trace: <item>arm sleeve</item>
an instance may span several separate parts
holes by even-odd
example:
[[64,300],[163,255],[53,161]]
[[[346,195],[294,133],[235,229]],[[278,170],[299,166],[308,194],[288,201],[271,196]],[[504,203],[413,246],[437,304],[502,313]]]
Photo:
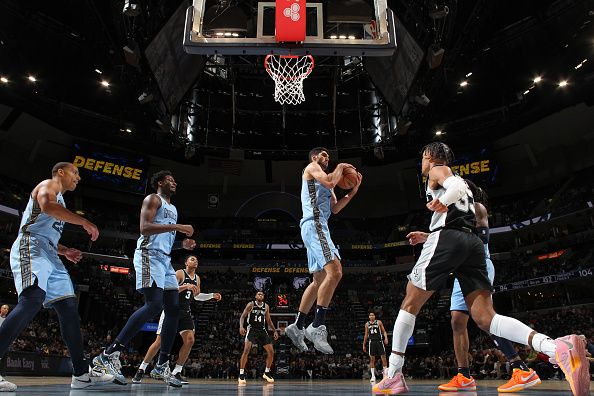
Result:
[[461,178],[454,176],[450,176],[443,182],[443,186],[446,191],[443,196],[440,197],[439,200],[444,205],[448,206],[456,202],[463,197],[466,192],[467,187],[465,182]]
[[211,299],[214,298],[214,293],[200,293],[194,297],[195,300],[200,301],[206,301]]

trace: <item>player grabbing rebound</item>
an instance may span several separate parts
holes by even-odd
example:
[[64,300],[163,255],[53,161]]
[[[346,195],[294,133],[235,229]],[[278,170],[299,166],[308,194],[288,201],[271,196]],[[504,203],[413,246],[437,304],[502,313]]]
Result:
[[[176,378],[184,385],[189,383],[180,375],[184,365],[187,360],[195,340],[195,334],[194,319],[192,315],[190,305],[192,298],[199,301],[206,301],[212,299],[219,301],[222,296],[218,293],[201,293],[200,289],[201,285],[200,279],[196,272],[198,265],[198,259],[196,255],[190,254],[185,258],[185,269],[181,269],[175,272],[179,287],[179,297],[180,315],[177,330],[181,337],[183,343],[180,349],[176,366],[172,374]],[[143,360],[132,381],[135,384],[141,383],[147,367],[156,355],[160,348],[161,344],[161,332],[165,316],[164,312],[162,312],[156,334],[156,339],[149,348]]]
[[[316,349],[325,354],[332,354],[333,350],[327,341],[327,330],[325,324],[325,316],[334,293],[342,277],[342,268],[338,251],[331,239],[328,224],[331,213],[337,214],[346,206],[357,193],[363,177],[358,172],[358,181],[352,190],[338,201],[333,190],[341,179],[344,168],[353,166],[345,163],[339,163],[332,173],[326,174],[330,158],[327,148],[318,147],[311,150],[308,158],[310,162],[303,171],[302,180],[301,199],[303,216],[300,222],[301,234],[307,253],[309,271],[313,274],[313,280],[303,293],[296,322],[288,326],[285,331],[294,344],[302,351],[308,350],[305,338],[311,341]],[[304,325],[306,316],[317,299],[314,321],[305,330]]]
[[[92,362],[106,372],[114,375],[114,382],[125,386],[127,382],[121,372],[120,353],[147,321],[163,311],[165,315],[161,336],[161,351],[152,376],[164,380],[169,386],[182,387],[181,381],[170,374],[169,355],[175,339],[180,312],[179,304],[178,281],[169,256],[174,246],[174,242],[177,230],[189,237],[195,232],[192,226],[177,224],[177,211],[175,206],[171,204],[171,197],[176,191],[177,184],[170,171],[159,171],[152,176],[151,184],[157,191],[144,199],[140,215],[140,234],[134,256],[134,264],[136,275],[136,289],[144,295],[145,304],[131,315],[124,327],[112,343],[100,354]],[[195,240],[185,239],[181,243],[184,249],[192,250],[195,246]]]
[[[373,387],[373,394],[396,394],[408,391],[402,372],[407,342],[413,332],[416,318],[422,307],[435,291],[444,287],[451,272],[457,278],[471,317],[482,330],[499,337],[518,343],[531,346],[535,350],[546,354],[562,368],[575,396],[589,395],[589,366],[585,356],[585,341],[577,335],[570,335],[553,340],[544,334],[535,331],[516,319],[497,314],[494,310],[491,295],[492,287],[488,275],[483,244],[476,234],[476,222],[473,196],[463,179],[453,174],[449,166],[455,159],[450,148],[442,142],[434,142],[424,148],[422,154],[422,173],[427,179],[427,208],[433,212],[430,227],[430,233],[425,242],[421,254],[410,275],[405,296],[394,325],[392,351],[389,361],[388,376]],[[417,243],[416,236],[411,233],[410,244]]]
[[[459,281],[455,279],[451,297],[451,321],[455,354],[458,365],[458,374],[451,379],[447,384],[443,384],[438,387],[439,390],[456,392],[465,390],[474,391],[476,387],[475,380],[471,377],[468,358],[469,342],[467,327],[469,316],[468,309],[463,296]],[[519,356],[512,343],[505,339],[491,335],[493,341],[499,350],[503,352],[513,368],[512,377],[507,383],[497,388],[499,393],[508,393],[520,391],[538,385],[541,381],[536,372],[528,367]],[[477,226],[477,233],[484,246],[488,275],[492,285],[493,284],[495,273],[494,265],[490,258],[489,247],[489,229],[487,205],[488,198],[484,190],[477,186],[471,180],[465,180],[473,195]],[[416,243],[423,243],[430,234],[415,232],[408,238],[412,238],[415,233],[419,235],[414,237]]]
[[370,357],[370,367],[371,375],[370,382],[376,382],[375,371],[376,356],[380,356],[382,363],[382,369],[383,376],[387,376],[387,368],[386,351],[384,345],[388,345],[388,336],[381,320],[376,320],[375,313],[371,312],[369,314],[369,321],[365,323],[365,332],[363,342],[363,351],[368,353]]
[[[99,232],[96,226],[86,219],[66,209],[63,196],[66,191],[74,191],[81,178],[77,169],[72,163],[60,162],[53,167],[51,179],[44,180],[33,189],[22,218],[17,237],[11,248],[10,261],[15,285],[18,295],[18,304],[0,327],[0,359],[5,355],[12,343],[26,327],[42,307],[53,308],[58,316],[62,337],[68,349],[72,361],[73,369],[71,388],[79,389],[112,382],[114,377],[90,368],[83,351],[83,341],[80,329],[80,322],[73,285],[66,269],[59,256],[63,256],[74,264],[78,263],[82,257],[81,251],[61,245],[59,242],[65,223],[82,226],[93,242],[98,238]],[[0,375],[0,392],[11,392],[17,389],[16,385],[5,380]]]
[[[250,351],[253,343],[256,343],[263,346],[267,354],[265,371],[262,378],[272,384],[274,380],[270,371],[274,357],[274,350],[268,333],[266,329],[266,324],[273,332],[274,336],[274,340],[278,340],[278,334],[271,319],[269,307],[264,301],[264,292],[258,291],[255,296],[255,300],[247,304],[239,320],[239,331],[241,336],[245,336],[244,350],[240,359],[240,372],[238,380],[238,386],[246,386],[245,369]],[[247,317],[247,332],[244,326]]]

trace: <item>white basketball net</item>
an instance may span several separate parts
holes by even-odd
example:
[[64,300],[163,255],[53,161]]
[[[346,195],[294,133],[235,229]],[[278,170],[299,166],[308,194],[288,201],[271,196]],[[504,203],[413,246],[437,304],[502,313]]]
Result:
[[305,56],[269,55],[265,58],[265,69],[275,82],[275,89],[274,98],[278,103],[296,105],[306,100],[303,91],[303,80],[307,78],[314,68],[314,58],[310,55]]

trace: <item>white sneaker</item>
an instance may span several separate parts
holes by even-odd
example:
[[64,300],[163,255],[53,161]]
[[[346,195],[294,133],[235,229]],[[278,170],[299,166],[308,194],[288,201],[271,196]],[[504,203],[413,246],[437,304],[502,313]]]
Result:
[[80,376],[72,376],[71,389],[82,389],[87,388],[93,386],[99,386],[114,382],[114,376],[110,374],[106,374],[101,370],[97,368],[92,368],[89,372],[84,374]]
[[325,325],[321,325],[315,329],[312,323],[305,330],[305,337],[314,344],[315,349],[325,354],[333,354],[333,350],[327,341],[327,331]]
[[285,332],[287,335],[298,349],[303,352],[308,352],[308,347],[304,340],[305,338],[305,329],[300,330],[295,323],[293,323],[285,328]]
[[16,391],[17,387],[15,384],[8,381],[4,380],[2,376],[0,374],[0,392],[12,392]]

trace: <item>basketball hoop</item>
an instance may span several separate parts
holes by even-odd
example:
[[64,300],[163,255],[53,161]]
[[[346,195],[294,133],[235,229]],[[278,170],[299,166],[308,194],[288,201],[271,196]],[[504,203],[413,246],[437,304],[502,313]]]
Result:
[[265,69],[275,82],[275,89],[274,98],[278,103],[296,105],[306,100],[303,91],[303,80],[307,78],[314,68],[314,58],[310,55],[303,56],[287,55],[267,55],[264,62]]

